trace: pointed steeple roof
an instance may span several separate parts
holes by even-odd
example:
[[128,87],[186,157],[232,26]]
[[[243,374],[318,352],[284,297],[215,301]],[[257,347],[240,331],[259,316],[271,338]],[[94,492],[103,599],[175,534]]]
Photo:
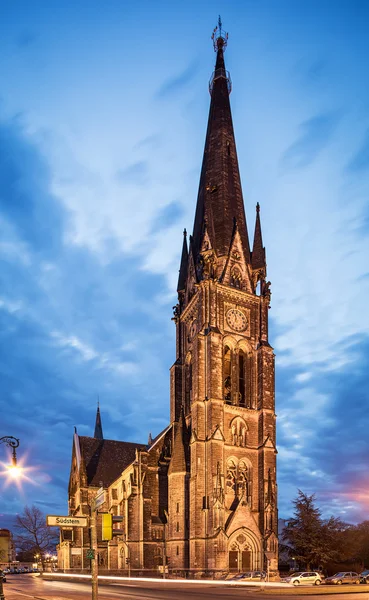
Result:
[[210,84],[211,101],[196,210],[193,233],[195,256],[195,262],[200,251],[205,221],[207,226],[212,245],[218,257],[227,256],[232,238],[234,219],[236,219],[241,237],[246,260],[250,262],[250,250],[237,156],[229,97],[231,86],[229,73],[225,70],[224,51],[227,44],[227,35],[222,31],[220,19],[219,24],[213,35],[214,47],[217,53],[215,69]]
[[99,404],[99,402],[98,402],[96,418],[94,436],[95,437],[93,438],[102,440],[103,439],[103,435],[101,419]]
[[177,288],[177,292],[184,291],[187,278],[188,262],[187,232],[185,228],[184,230],[183,235],[183,242],[181,259],[180,266],[178,282]]
[[266,265],[265,260],[265,249],[263,246],[261,227],[260,216],[260,206],[257,202],[256,209],[256,217],[254,237],[253,243],[252,256],[252,265],[253,269],[265,268]]

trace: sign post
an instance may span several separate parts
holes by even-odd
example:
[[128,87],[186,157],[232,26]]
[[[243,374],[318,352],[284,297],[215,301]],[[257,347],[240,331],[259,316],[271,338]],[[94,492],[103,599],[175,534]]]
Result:
[[88,518],[86,517],[63,516],[51,515],[47,515],[47,526],[61,527],[65,526],[72,527],[88,527]]

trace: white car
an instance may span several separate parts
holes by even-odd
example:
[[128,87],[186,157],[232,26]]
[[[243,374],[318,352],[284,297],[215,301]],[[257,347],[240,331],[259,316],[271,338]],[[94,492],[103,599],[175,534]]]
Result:
[[315,572],[309,572],[296,572],[282,580],[283,582],[290,583],[296,586],[303,584],[320,585],[322,581],[319,573]]

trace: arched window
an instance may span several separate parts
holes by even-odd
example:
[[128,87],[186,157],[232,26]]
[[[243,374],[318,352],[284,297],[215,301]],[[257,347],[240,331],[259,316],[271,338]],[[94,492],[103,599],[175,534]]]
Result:
[[242,447],[246,447],[246,440],[247,426],[244,420],[239,417],[237,417],[232,420],[231,425],[231,441],[233,445]]
[[246,406],[246,388],[245,384],[246,382],[245,377],[246,373],[245,372],[246,364],[245,355],[243,350],[239,350],[238,360],[239,380],[238,392],[239,404],[241,406]]
[[240,271],[238,271],[240,270],[236,268],[232,270],[231,274],[231,278],[230,282],[231,286],[237,288],[237,289],[241,289],[242,285],[242,276]]
[[240,461],[238,468],[238,495],[241,499],[242,496],[246,501],[249,496],[249,469],[244,461]]
[[188,414],[190,411],[192,396],[192,365],[191,356],[186,359],[185,370],[185,404],[184,408],[185,410],[185,414]]
[[224,400],[230,404],[232,400],[232,354],[231,349],[227,346],[225,346],[224,351],[224,366],[223,364],[224,372]]
[[229,460],[227,464],[226,486],[226,493],[228,493],[234,495],[236,492],[236,465],[233,460]]
[[241,460],[237,463],[230,458],[227,463],[226,492],[228,499],[228,505],[235,500],[244,502],[251,503],[251,467],[245,460]]

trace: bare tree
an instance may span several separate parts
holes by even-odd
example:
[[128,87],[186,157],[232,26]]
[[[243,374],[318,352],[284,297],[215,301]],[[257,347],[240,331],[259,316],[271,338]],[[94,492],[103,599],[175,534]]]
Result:
[[23,514],[16,517],[15,529],[17,530],[17,534],[15,540],[17,548],[25,553],[39,554],[43,569],[44,566],[44,557],[47,552],[55,551],[55,547],[58,542],[58,537],[55,528],[51,528],[46,525],[46,520],[44,515],[40,509],[33,505],[32,507],[25,506]]

